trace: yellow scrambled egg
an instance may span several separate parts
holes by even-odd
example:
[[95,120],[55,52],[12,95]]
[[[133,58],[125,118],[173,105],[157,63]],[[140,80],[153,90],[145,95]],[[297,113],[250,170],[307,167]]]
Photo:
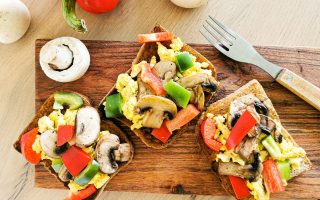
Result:
[[253,195],[254,199],[261,200],[267,200],[269,199],[269,195],[265,189],[264,190],[263,181],[261,177],[258,181],[254,182],[252,182],[246,181],[246,185],[247,185],[250,191],[251,195]]
[[80,190],[82,190],[89,186],[91,184],[92,184],[98,189],[102,187],[110,178],[108,175],[101,172],[98,172],[91,180],[87,185],[81,186],[74,182],[75,181],[70,181],[70,183],[68,185],[69,189],[74,193]]
[[51,113],[50,114],[48,117],[54,122],[54,126],[56,130],[57,128],[58,127],[62,125],[66,125],[66,123],[64,119],[64,117],[60,110],[55,110],[57,111],[54,111]]
[[116,84],[116,88],[121,95],[123,99],[123,103],[122,110],[125,117],[130,120],[133,124],[131,127],[132,131],[134,129],[138,129],[142,127],[142,123],[143,115],[138,114],[136,108],[137,101],[138,85],[136,81],[132,79],[129,75],[124,73],[119,75]]
[[216,132],[214,138],[215,139],[221,143],[221,144],[225,145],[228,138],[230,134],[230,130],[229,129],[225,123],[226,122],[226,118],[224,116],[220,115],[217,116],[212,119],[215,121],[217,129],[216,128]]
[[38,121],[38,131],[41,133],[45,132],[46,130],[50,130],[54,129],[54,121],[52,121],[49,117],[45,116],[41,117]]
[[176,54],[174,50],[173,49],[169,49],[167,48],[159,42],[157,42],[158,46],[158,48],[157,52],[159,56],[161,61],[170,61],[175,62],[175,58]]
[[171,42],[170,46],[174,51],[180,51],[184,44],[183,44],[182,40],[178,37],[176,38],[175,38],[171,41],[172,43]]

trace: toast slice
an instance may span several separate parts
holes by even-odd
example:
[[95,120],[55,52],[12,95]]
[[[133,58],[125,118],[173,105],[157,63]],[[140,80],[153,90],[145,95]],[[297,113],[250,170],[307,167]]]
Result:
[[[267,116],[276,122],[278,122],[278,126],[281,127],[280,132],[283,138],[287,141],[292,143],[294,147],[299,147],[290,134],[281,126],[279,117],[271,102],[260,83],[256,80],[253,80],[248,83],[237,90],[233,93],[222,99],[210,105],[200,118],[197,124],[195,132],[196,132],[198,144],[199,144],[203,153],[207,156],[210,161],[212,165],[213,171],[219,178],[224,189],[230,194],[236,197],[232,186],[228,176],[224,175],[219,175],[217,171],[214,166],[216,162],[223,162],[217,158],[218,152],[211,150],[205,143],[202,136],[201,130],[201,126],[205,119],[207,119],[210,115],[214,116],[221,115],[225,115],[230,112],[230,104],[236,100],[247,95],[251,94],[258,98],[265,105],[266,105],[269,111]],[[304,156],[299,156],[302,160],[298,169],[291,170],[291,178],[299,175],[302,173],[311,169],[312,164],[305,154]],[[250,196],[245,199],[255,199],[253,195]]]
[[[146,146],[157,149],[161,149],[165,148],[176,140],[182,133],[186,131],[188,124],[182,127],[178,130],[173,132],[171,137],[164,143],[159,140],[151,135],[151,130],[143,127],[139,129],[134,129],[133,131],[142,141]],[[153,56],[159,57],[157,53],[158,45],[154,41],[149,43],[144,43],[141,47],[137,55],[132,64],[133,65],[137,64],[143,61],[149,62]],[[212,72],[212,77],[217,81],[217,74],[215,69],[212,63],[198,52],[194,49],[188,45],[184,43],[180,51],[184,52],[188,52],[196,57],[197,62],[204,62],[208,63],[207,69]],[[117,122],[118,121],[129,127],[132,127],[132,122],[125,117],[124,116],[116,118]],[[169,32],[165,28],[160,25],[156,25],[150,33]],[[105,97],[101,102],[99,106],[99,111],[101,115],[101,118],[106,119],[104,112],[104,107],[103,103],[105,102]],[[212,97],[215,94],[213,93],[205,95],[205,106]],[[107,93],[106,97],[116,93],[117,91],[115,86]],[[166,42],[161,42],[164,46],[169,47],[170,43]],[[132,68],[125,73],[130,74]]]
[[[111,121],[109,120],[101,120],[100,126],[102,131],[107,130],[111,133],[117,135],[119,138],[121,143],[127,143],[131,146],[130,158],[127,162],[123,162],[119,163],[119,167],[117,171],[109,176],[110,177],[104,186],[103,186],[92,195],[86,199],[90,200],[97,199],[98,197],[103,191],[110,180],[122,169],[132,161],[134,152],[133,144],[132,143],[126,134]],[[44,116],[48,116],[53,110],[54,98],[53,94],[49,96],[40,108],[32,120],[22,132],[17,140],[13,145],[16,150],[21,153],[20,141],[23,134],[26,133],[34,128],[38,127],[38,122],[40,118]],[[48,171],[50,173],[59,181],[64,184],[65,187],[68,188],[68,182],[64,182],[59,178],[57,173],[54,170],[51,165],[51,160],[45,159],[40,161],[40,162]],[[83,99],[83,106],[91,106],[89,98],[84,95],[75,92],[67,91],[68,92],[76,94]]]

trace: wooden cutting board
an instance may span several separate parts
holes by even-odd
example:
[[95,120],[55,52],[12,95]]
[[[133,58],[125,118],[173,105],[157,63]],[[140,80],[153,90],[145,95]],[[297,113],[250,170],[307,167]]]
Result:
[[[146,147],[130,130],[126,129],[135,145],[135,156],[131,164],[120,172],[109,184],[105,189],[111,191],[187,194],[212,195],[226,195],[215,176],[210,172],[210,165],[200,151],[195,139],[194,130],[194,124],[176,142],[168,148],[163,150],[156,150]],[[270,78],[266,73],[256,67],[237,63],[227,58],[208,45],[193,44],[192,46],[210,60],[217,68],[219,80],[224,88],[220,90],[215,99],[219,99],[232,92],[255,77],[261,82],[279,114],[284,127],[292,134],[294,138],[306,151],[313,165],[313,169],[292,180],[284,193],[272,194],[272,197],[289,198],[320,198],[320,112],[313,108]],[[59,90],[73,90],[89,96],[92,100],[94,106],[98,106],[100,101],[116,81],[118,74],[128,70],[139,49],[140,45],[134,42],[83,41],[89,49],[91,57],[91,65],[87,73],[80,79],[71,83],[58,83],[46,77],[39,65],[39,53],[41,48],[47,40],[37,40],[35,48],[36,74],[35,78],[36,96],[36,110],[52,92]],[[269,47],[257,47],[258,51],[270,61],[287,68],[302,76],[316,85],[320,87],[320,49],[314,49]],[[46,171],[41,165],[37,165],[35,171],[35,186],[46,188],[63,188],[62,184]]]

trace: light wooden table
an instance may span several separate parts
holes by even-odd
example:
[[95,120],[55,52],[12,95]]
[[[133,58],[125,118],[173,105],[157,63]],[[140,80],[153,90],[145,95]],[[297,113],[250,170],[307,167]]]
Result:
[[[168,0],[122,0],[121,4],[111,13],[100,15],[94,15],[78,10],[78,14],[86,19],[90,32],[84,35],[76,33],[64,23],[61,13],[59,0],[24,0],[32,15],[31,27],[25,36],[19,41],[10,45],[0,45],[0,132],[1,136],[0,143],[0,156],[1,160],[0,169],[0,199],[47,199],[62,199],[67,194],[67,190],[51,190],[34,188],[34,169],[32,165],[27,164],[23,158],[11,147],[20,132],[33,116],[34,112],[34,41],[38,38],[53,38],[61,36],[72,36],[83,39],[133,41],[137,39],[136,35],[150,30],[156,22],[158,22],[173,31],[187,42],[200,43],[206,42],[198,32],[199,27],[209,13],[245,37],[251,42],[256,45],[299,46],[320,47],[320,0],[209,0],[209,4],[200,8],[191,10],[183,9],[175,6]],[[183,196],[118,192],[104,192],[102,199],[220,199],[226,199],[227,197],[192,196],[188,195]]]

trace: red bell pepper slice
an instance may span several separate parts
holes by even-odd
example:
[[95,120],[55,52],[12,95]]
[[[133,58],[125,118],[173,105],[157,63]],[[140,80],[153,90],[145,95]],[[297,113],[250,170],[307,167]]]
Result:
[[210,149],[214,151],[219,152],[220,148],[221,148],[222,144],[214,139],[214,135],[216,130],[216,126],[214,121],[212,119],[208,118],[202,122],[201,127],[201,131],[203,139],[205,143]]
[[57,142],[57,146],[61,146],[72,139],[74,134],[74,126],[72,125],[62,125],[64,126],[59,126],[58,129]]
[[172,120],[166,120],[165,122],[168,129],[171,133],[175,130],[179,129],[183,126],[185,125],[197,116],[201,112],[192,104],[188,104],[186,108],[181,109],[177,114]]
[[228,150],[232,149],[238,145],[247,134],[255,125],[257,122],[256,120],[247,109],[240,117],[235,125],[232,129],[229,137],[226,142],[226,146]]
[[285,191],[285,188],[281,179],[279,171],[274,161],[275,160],[270,159],[263,162],[263,171],[262,173],[264,180],[265,185],[267,189],[270,193]]
[[95,186],[91,184],[92,185],[90,185],[86,188],[75,193],[74,193],[70,191],[68,197],[64,199],[67,200],[81,200],[85,199],[89,197],[97,191],[96,187]]
[[91,160],[91,156],[79,148],[74,146],[71,146],[61,157],[63,163],[66,167],[72,176],[77,176],[87,165]]
[[162,83],[160,79],[154,74],[152,73],[151,66],[147,63],[142,63],[141,66],[141,80],[149,86],[154,91],[156,95],[163,96],[165,95],[165,91],[162,85]]
[[37,164],[40,162],[41,158],[41,154],[35,152],[32,148],[32,146],[35,141],[36,137],[38,133],[38,128],[35,128],[22,135],[21,139],[20,140],[20,145],[21,151],[27,161],[33,164]]
[[245,180],[239,177],[233,176],[229,176],[229,179],[233,188],[235,194],[237,199],[242,199],[248,197],[250,195],[251,195],[249,190],[246,184]]
[[159,33],[142,34],[140,34],[138,35],[138,39],[139,43],[155,42],[168,41],[173,40],[174,38],[174,34],[171,32],[161,32]]
[[157,129],[158,128],[153,129],[151,133],[152,135],[164,143],[169,139],[172,134],[171,133],[168,129],[166,125],[166,123],[162,123],[161,127]]

